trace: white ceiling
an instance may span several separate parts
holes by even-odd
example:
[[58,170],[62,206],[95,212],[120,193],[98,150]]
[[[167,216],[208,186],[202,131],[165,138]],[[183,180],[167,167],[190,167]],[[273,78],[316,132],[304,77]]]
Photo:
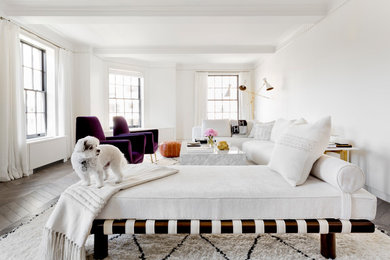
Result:
[[0,0],[0,7],[6,16],[26,25],[30,25],[36,28],[43,27],[52,31],[73,42],[77,46],[87,46],[92,47],[97,55],[106,58],[128,58],[143,61],[150,61],[184,63],[253,63],[261,59],[266,55],[272,53],[282,44],[287,41],[298,32],[317,22],[328,14],[330,10],[341,4],[344,0],[205,0],[139,0],[113,0],[109,1],[97,0]]

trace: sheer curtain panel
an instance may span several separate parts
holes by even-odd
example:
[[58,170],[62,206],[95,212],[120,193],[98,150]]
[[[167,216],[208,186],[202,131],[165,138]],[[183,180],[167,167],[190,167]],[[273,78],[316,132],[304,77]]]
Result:
[[19,27],[5,20],[0,20],[0,182],[13,180],[25,176],[29,175],[30,171],[28,169],[27,157],[24,104],[23,89],[21,81],[21,55],[20,50]]
[[194,111],[195,115],[194,120],[194,125],[201,125],[203,119],[207,119],[208,86],[208,73],[206,72],[196,72],[195,75],[194,97],[195,102],[193,103],[195,104]]
[[57,79],[58,91],[58,123],[59,135],[67,137],[67,142],[66,151],[67,157],[70,157],[72,152],[75,141],[74,138],[74,131],[72,115],[72,90],[71,92],[73,78],[72,71],[73,58],[72,53],[63,49],[59,49],[58,62],[58,75]]

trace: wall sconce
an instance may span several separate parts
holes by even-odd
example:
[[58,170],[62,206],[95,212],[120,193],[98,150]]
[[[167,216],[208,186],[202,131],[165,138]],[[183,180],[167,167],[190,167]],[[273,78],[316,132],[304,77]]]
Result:
[[249,91],[245,85],[241,85],[239,86],[239,90],[249,94],[250,96],[250,100],[252,115],[252,119],[254,119],[254,105],[255,97],[258,96],[269,99],[271,98],[260,93],[263,88],[265,88],[266,91],[270,91],[274,89],[274,87],[267,82],[266,78],[263,78],[263,85],[256,91]]

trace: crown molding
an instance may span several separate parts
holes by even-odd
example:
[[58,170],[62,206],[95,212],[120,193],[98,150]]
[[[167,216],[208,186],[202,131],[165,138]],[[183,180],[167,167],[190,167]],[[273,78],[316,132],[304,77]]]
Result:
[[160,1],[93,1],[92,5],[90,1],[17,1],[6,1],[4,8],[7,15],[12,16],[322,16],[326,15],[329,7],[323,0],[311,1],[306,0],[286,1],[288,0],[258,1],[245,0],[237,1],[198,1],[184,1],[180,0],[172,1],[165,1],[163,5]]

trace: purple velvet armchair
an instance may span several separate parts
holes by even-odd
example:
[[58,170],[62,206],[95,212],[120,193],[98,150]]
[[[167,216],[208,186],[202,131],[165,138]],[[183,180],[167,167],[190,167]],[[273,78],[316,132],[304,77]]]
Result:
[[133,164],[142,163],[144,158],[145,150],[146,139],[145,135],[139,134],[134,134],[124,137],[105,137],[102,127],[98,118],[93,116],[88,116],[84,117],[76,117],[76,141],[87,136],[93,136],[99,139],[101,144],[108,144],[116,146],[122,152],[129,163]]
[[155,159],[157,160],[155,152],[157,151],[158,147],[158,129],[137,130],[130,133],[128,125],[124,117],[118,116],[113,118],[114,127],[113,128],[113,133],[114,137],[125,137],[125,136],[137,133],[140,134],[144,134],[146,138],[145,153],[146,154],[150,154],[153,163],[153,159],[152,154],[155,154]]

